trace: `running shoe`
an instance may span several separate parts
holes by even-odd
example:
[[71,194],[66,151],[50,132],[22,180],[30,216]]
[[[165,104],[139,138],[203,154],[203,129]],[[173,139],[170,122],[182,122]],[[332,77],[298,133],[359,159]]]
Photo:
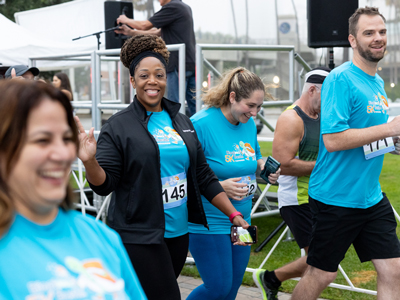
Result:
[[265,270],[261,269],[257,269],[256,272],[253,272],[253,279],[256,284],[260,290],[263,298],[263,300],[278,300],[277,296],[279,288],[276,288],[272,287],[272,285],[267,282],[265,282],[264,277]]

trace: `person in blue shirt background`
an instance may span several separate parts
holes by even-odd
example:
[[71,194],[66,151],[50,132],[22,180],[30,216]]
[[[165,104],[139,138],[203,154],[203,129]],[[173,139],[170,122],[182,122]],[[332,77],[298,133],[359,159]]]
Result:
[[371,261],[377,272],[377,299],[393,300],[399,299],[400,287],[400,244],[396,232],[397,224],[391,204],[382,189],[379,180],[385,153],[399,154],[400,116],[387,123],[389,105],[384,88],[384,82],[377,72],[377,65],[386,52],[387,38],[386,20],[376,7],[359,8],[349,19],[349,35],[348,39],[353,50],[353,58],[332,71],[326,78],[322,86],[321,95],[321,119],[318,157],[309,182],[309,202],[313,220],[312,232],[307,262],[310,266],[293,291],[292,300],[315,300],[323,290],[336,278],[339,263],[343,260],[349,247],[353,245],[361,262]]
[[0,299],[124,299],[147,299],[118,234],[101,223],[70,209],[72,202],[69,186],[71,164],[76,158],[78,147],[78,132],[73,117],[70,101],[62,92],[51,86],[41,82],[15,81],[5,81],[0,84],[0,164]]
[[[207,161],[217,176],[235,208],[241,213],[246,221],[250,223],[250,215],[253,197],[257,187],[256,178],[256,168],[263,169],[264,165],[257,139],[257,131],[253,118],[261,108],[265,98],[272,98],[261,79],[255,74],[244,68],[240,67],[226,72],[219,84],[211,89],[204,95],[203,100],[207,108],[195,114],[191,119],[203,148]],[[193,300],[198,299],[235,299],[243,277],[250,255],[250,247],[240,247],[231,243],[230,236],[231,223],[227,217],[208,203],[206,199],[202,197],[203,206],[206,213],[210,229],[208,230],[201,226],[193,223],[189,223],[189,248],[204,283],[193,291],[187,299]],[[280,173],[280,168],[277,173],[269,176],[270,182],[275,183]]]

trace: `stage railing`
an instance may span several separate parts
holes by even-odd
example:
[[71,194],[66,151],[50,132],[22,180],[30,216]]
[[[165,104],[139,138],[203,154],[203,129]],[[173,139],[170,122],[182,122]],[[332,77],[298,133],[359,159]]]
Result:
[[[101,100],[101,60],[112,61],[119,61],[120,49],[112,49],[110,50],[100,50],[89,52],[81,52],[70,54],[64,54],[51,56],[31,57],[29,59],[31,66],[36,66],[36,62],[40,60],[42,61],[51,60],[67,60],[90,61],[91,67],[91,76],[92,80],[91,87],[92,99],[90,108],[87,102],[81,104],[80,101],[73,101],[74,108],[88,108],[92,109],[92,125],[96,130],[100,130],[101,126],[101,109],[114,109],[118,110],[129,106],[125,104],[103,104]],[[185,52],[186,48],[185,44],[176,44],[172,45],[167,45],[168,51],[178,51],[179,67],[179,97],[181,105],[180,112],[185,114],[185,103],[186,75]]]

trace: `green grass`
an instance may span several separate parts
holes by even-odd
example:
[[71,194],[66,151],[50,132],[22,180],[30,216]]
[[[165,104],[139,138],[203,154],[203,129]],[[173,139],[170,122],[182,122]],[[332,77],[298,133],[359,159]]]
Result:
[[[367,289],[376,290],[376,274],[373,266],[371,262],[361,264],[352,246],[347,253],[345,258],[341,263],[341,265],[356,287]],[[396,211],[400,212],[400,200],[398,196],[400,194],[399,175],[398,168],[400,159],[397,155],[386,154],[380,179],[382,189],[387,195]],[[288,242],[282,241],[275,250],[263,268],[271,270],[278,268],[300,257],[300,250],[295,242]],[[362,293],[354,292],[333,288],[327,288],[321,295],[322,298],[336,300],[350,299],[365,300],[376,299],[376,296],[369,295]],[[282,221],[281,216],[272,216],[252,220],[252,224],[258,226],[259,230],[259,241],[263,241]],[[255,254],[254,250],[259,244],[252,246],[252,251],[248,267],[258,268],[273,245],[278,238],[281,232],[280,232],[265,246],[261,252]],[[260,142],[261,152],[264,157],[272,154],[272,142]],[[195,266],[185,266],[181,274],[196,277],[200,277]],[[298,281],[290,280],[283,283],[282,287],[284,292],[291,293]],[[255,286],[251,273],[246,272],[243,280],[243,284]],[[344,278],[339,272],[335,283],[342,284],[347,284]],[[270,191],[276,191],[276,187],[271,187]],[[399,226],[397,230],[398,236],[400,233]]]
[[[70,184],[72,189],[74,190],[78,189],[78,185],[75,179],[71,173],[70,178]],[[77,171],[72,171],[76,174],[77,178],[79,178],[79,172]],[[86,182],[84,186],[84,188],[89,187],[89,184]],[[83,180],[85,180],[85,174],[87,173],[83,172]]]

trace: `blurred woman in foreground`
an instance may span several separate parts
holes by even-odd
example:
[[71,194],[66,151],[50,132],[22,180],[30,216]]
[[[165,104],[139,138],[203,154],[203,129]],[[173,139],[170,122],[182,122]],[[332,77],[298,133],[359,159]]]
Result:
[[69,186],[71,164],[76,158],[78,147],[78,137],[70,103],[63,93],[49,85],[39,82],[17,81],[0,82],[0,259],[0,299],[41,299],[53,297],[52,299],[120,299],[146,299],[146,298],[118,235],[103,224],[69,209],[72,205],[71,194]]

